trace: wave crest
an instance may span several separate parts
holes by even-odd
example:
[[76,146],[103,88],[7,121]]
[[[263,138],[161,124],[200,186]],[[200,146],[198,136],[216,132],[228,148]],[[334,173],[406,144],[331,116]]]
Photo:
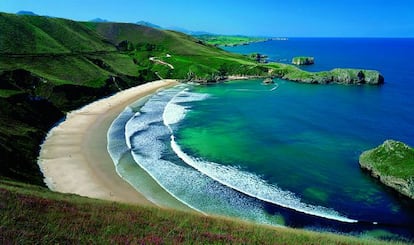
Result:
[[270,184],[256,175],[231,166],[225,166],[217,163],[206,161],[196,158],[190,156],[184,152],[176,141],[174,135],[174,131],[171,124],[176,124],[184,118],[189,107],[182,104],[205,99],[208,97],[201,94],[193,93],[186,91],[182,91],[169,102],[165,108],[163,115],[163,122],[171,130],[171,146],[176,155],[190,166],[218,182],[228,187],[247,195],[263,201],[301,212],[307,214],[343,222],[354,223],[359,221],[348,218],[331,209],[325,207],[312,205],[301,202],[300,198],[296,197],[294,193],[282,190],[275,185]]

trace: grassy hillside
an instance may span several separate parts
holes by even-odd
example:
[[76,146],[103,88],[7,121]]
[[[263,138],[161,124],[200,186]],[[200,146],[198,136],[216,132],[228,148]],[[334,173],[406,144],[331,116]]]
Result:
[[155,208],[135,206],[85,198],[73,195],[54,193],[41,187],[0,180],[0,206],[2,210],[0,214],[0,243],[31,244],[35,243],[46,244],[75,244],[79,243],[86,244],[224,244],[386,244],[376,240],[359,239],[351,237],[297,230],[286,228],[277,228],[252,224],[220,218],[214,218],[195,214]]
[[255,42],[262,42],[268,40],[267,38],[256,37],[252,37],[237,35],[210,35],[206,34],[204,35],[196,35],[195,37],[209,44],[217,46],[227,46],[246,45]]
[[[267,69],[255,69],[257,65],[253,60],[241,55],[226,52],[214,46],[201,41],[193,37],[173,31],[168,31],[146,28],[148,27],[131,24],[107,23],[83,23],[87,26],[101,35],[115,45],[124,44],[124,50],[128,52],[137,62],[139,66],[150,69],[152,71],[156,71],[163,77],[181,79],[187,79],[189,74],[193,74],[194,78],[206,80],[215,75],[240,74],[244,73],[248,74],[263,75],[267,75]],[[174,69],[166,69],[166,67],[152,65],[147,59],[154,56],[173,65]]]
[[77,22],[64,19],[54,18],[48,18],[36,16],[3,14],[0,14],[0,25],[2,32],[0,36],[0,53],[19,54],[67,53],[80,52],[111,51],[116,51],[115,47],[104,42],[101,37],[83,25]]

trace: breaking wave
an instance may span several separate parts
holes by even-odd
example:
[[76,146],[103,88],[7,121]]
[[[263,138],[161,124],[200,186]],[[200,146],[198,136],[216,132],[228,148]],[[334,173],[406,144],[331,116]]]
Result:
[[269,203],[310,215],[343,222],[352,223],[358,221],[345,217],[331,209],[302,203],[300,199],[290,192],[282,190],[276,186],[268,183],[256,175],[235,167],[225,166],[194,157],[184,152],[176,141],[174,135],[175,128],[191,109],[191,103],[207,99],[209,95],[191,92],[186,85],[180,85],[173,88],[159,92],[142,102],[128,107],[123,111],[113,123],[108,133],[108,149],[115,165],[124,154],[130,152],[135,162],[143,169],[164,189],[175,198],[193,209],[203,213],[231,216],[267,224],[278,225],[277,218],[267,212],[265,206]]
[[343,216],[331,209],[319,206],[311,205],[304,203],[291,192],[282,190],[276,186],[268,183],[256,175],[233,166],[225,166],[217,163],[206,161],[202,159],[193,157],[184,152],[176,141],[174,135],[173,125],[179,123],[185,116],[188,110],[187,106],[183,104],[200,100],[207,98],[208,96],[204,94],[200,94],[183,91],[175,96],[166,106],[163,115],[164,124],[170,129],[171,135],[171,146],[177,156],[190,166],[213,179],[224,185],[249,196],[267,202],[304,213],[316,216],[339,221],[353,223],[358,221]]

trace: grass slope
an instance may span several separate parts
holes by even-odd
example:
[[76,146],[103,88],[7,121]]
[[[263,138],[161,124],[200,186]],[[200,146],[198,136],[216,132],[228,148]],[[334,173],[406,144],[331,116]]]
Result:
[[277,228],[260,225],[255,225],[239,221],[232,221],[227,219],[210,217],[202,215],[148,207],[143,207],[97,200],[72,195],[55,193],[41,187],[0,180],[0,206],[2,210],[0,214],[0,243],[29,244],[35,243],[46,244],[78,244],[171,244],[386,244],[377,240],[358,239],[351,237],[297,230],[286,228]]
[[[178,32],[152,29],[142,26],[131,24],[107,23],[83,23],[87,26],[101,35],[115,45],[119,45],[123,42],[128,43],[126,49],[140,67],[147,68],[154,72],[158,72],[163,77],[181,79],[187,79],[190,73],[199,79],[208,79],[212,74],[217,75],[238,74],[247,73],[245,74],[267,75],[265,69],[260,70],[254,69],[257,65],[253,60],[241,55],[226,52],[212,45],[207,44],[193,37]],[[147,60],[151,57],[156,57],[173,65],[175,70],[170,70],[163,67],[153,65]]]
[[257,37],[252,37],[237,35],[211,35],[205,34],[203,35],[196,35],[195,37],[209,44],[216,46],[229,46],[246,45],[250,43],[267,41],[269,39],[265,38]]
[[102,38],[83,25],[77,22],[64,19],[23,15],[25,16],[0,13],[0,25],[2,32],[0,36],[0,53],[21,54],[61,53],[88,52],[116,50],[113,46],[107,43],[103,42]]

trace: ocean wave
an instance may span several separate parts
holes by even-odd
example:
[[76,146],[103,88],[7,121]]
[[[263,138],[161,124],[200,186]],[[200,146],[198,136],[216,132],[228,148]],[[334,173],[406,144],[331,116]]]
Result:
[[125,128],[125,124],[134,114],[133,109],[128,106],[118,116],[113,122],[110,127],[107,133],[107,150],[112,160],[116,166],[124,153],[130,149],[130,145],[126,144],[125,137],[124,138],[125,132],[124,134]]
[[165,125],[171,129],[171,125],[176,124],[179,122],[183,119],[184,119],[189,107],[181,104],[180,103],[199,101],[201,101],[206,99],[210,96],[207,94],[193,93],[189,92],[189,89],[185,89],[173,97],[167,104],[163,112],[163,121]]
[[301,212],[307,214],[343,222],[354,223],[359,221],[348,218],[331,209],[325,207],[312,205],[304,203],[292,192],[282,190],[277,186],[268,183],[255,174],[230,166],[225,166],[217,163],[206,161],[190,156],[184,152],[175,140],[172,124],[176,124],[184,118],[189,107],[182,104],[204,99],[208,97],[201,94],[193,93],[186,91],[182,91],[169,101],[163,113],[163,122],[169,129],[171,133],[171,147],[180,159],[182,159],[185,163],[218,182],[235,190],[254,198],[270,203]]
[[[166,90],[155,94],[137,111],[132,108],[126,108],[115,121],[108,132],[108,150],[116,165],[120,158],[127,150],[131,151],[134,161],[146,172],[166,191],[172,196],[194,210],[204,213],[237,217],[243,219],[267,224],[278,225],[276,217],[266,212],[265,203],[271,203],[314,216],[347,222],[355,222],[328,208],[303,204],[293,193],[287,192],[267,183],[258,176],[240,169],[209,162],[194,158],[183,152],[175,140],[173,133],[173,127],[180,122],[191,109],[190,102],[206,99],[208,95],[194,93],[182,86]],[[171,148],[166,144],[170,140]]]
[[[169,123],[178,122],[176,117],[167,113],[163,113],[167,107],[171,110],[176,110],[179,105],[171,107],[170,101],[174,98],[174,103],[181,103],[186,101],[190,98],[200,100],[207,97],[195,94],[185,90],[181,87],[167,90],[156,94],[141,108],[140,113],[132,116],[126,124],[125,131],[125,139],[129,140],[134,161],[152,177],[161,187],[178,200],[195,210],[205,213],[231,216],[267,224],[278,225],[272,216],[267,213],[260,202],[253,198],[249,198],[238,192],[221,184],[198,171],[184,164],[181,165],[167,159],[164,154],[168,150],[169,146],[165,144],[171,135],[170,130],[164,124],[164,119],[168,117]],[[180,108],[181,114],[180,119],[185,111]],[[166,106],[170,103],[170,107]],[[180,161],[178,157],[176,160]]]
[[225,166],[215,163],[192,157],[182,151],[181,147],[176,143],[174,136],[171,136],[171,147],[182,160],[192,167],[204,174],[226,186],[252,197],[256,198],[260,200],[291,209],[307,214],[343,222],[354,223],[359,221],[340,215],[337,211],[324,207],[311,205],[301,202],[292,192],[282,190],[276,186],[268,183],[256,175],[231,166]]

